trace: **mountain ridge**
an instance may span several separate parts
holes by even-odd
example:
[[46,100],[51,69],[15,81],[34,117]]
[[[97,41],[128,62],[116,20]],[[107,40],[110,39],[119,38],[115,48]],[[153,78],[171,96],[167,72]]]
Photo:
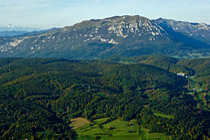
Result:
[[160,18],[156,20],[154,20],[154,21],[161,26],[161,24],[165,24],[166,26],[171,27],[174,31],[182,33],[187,36],[192,37],[198,40],[203,41],[209,44],[210,44],[210,38],[209,40],[210,34],[210,25],[203,23],[196,23],[184,21],[176,21],[172,19],[166,19]]
[[[160,22],[136,15],[137,16],[116,16],[103,19],[93,19],[80,22],[72,26],[67,26],[63,28],[51,31],[36,35],[31,35],[13,38],[0,38],[0,51],[1,57],[54,57],[58,58],[58,57],[70,59],[97,59],[106,58],[114,55],[131,56],[135,56],[153,54],[165,54],[169,56],[184,57],[182,56],[191,57],[192,53],[210,56],[210,51],[205,51],[205,54],[203,54],[203,49],[210,49],[208,42],[204,42],[195,38],[189,37],[188,35],[173,30],[176,34],[170,33]],[[184,40],[180,40],[183,36],[188,39]]]

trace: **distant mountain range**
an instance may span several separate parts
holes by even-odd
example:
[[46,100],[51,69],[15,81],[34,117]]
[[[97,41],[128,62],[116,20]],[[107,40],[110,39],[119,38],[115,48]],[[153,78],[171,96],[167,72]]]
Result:
[[0,26],[0,31],[24,31],[28,32],[35,31],[40,31],[41,29],[33,27],[25,26],[18,26],[9,24],[9,25],[4,26]]
[[19,35],[21,35],[29,32],[24,31],[0,31],[0,37],[13,37]]
[[0,37],[13,37],[27,33],[31,32],[35,32],[36,30],[36,32],[41,30],[42,29],[32,27],[22,26],[8,25],[6,26],[0,26]]
[[147,18],[139,16],[116,16],[111,18],[101,19],[94,19],[81,22],[72,26],[40,32],[33,34],[27,34],[17,37],[8,38],[4,37],[0,38],[0,57],[55,57],[73,59],[97,59],[106,58],[112,56],[136,56],[148,54],[162,54],[181,58],[204,57],[210,56],[210,26],[206,24],[192,23],[163,19],[151,20]]

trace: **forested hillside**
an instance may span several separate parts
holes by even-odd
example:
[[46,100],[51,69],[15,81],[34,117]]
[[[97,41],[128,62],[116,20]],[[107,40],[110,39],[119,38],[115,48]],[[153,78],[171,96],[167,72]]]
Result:
[[[77,61],[62,59],[41,59],[5,58],[0,60],[0,139],[76,139],[77,135],[70,127],[71,122],[70,119],[78,117],[83,117],[91,121],[100,118],[108,118],[112,120],[118,119],[125,120],[137,119],[138,123],[152,132],[162,132],[168,135],[173,139],[206,139],[210,138],[210,111],[197,107],[198,101],[191,95],[186,93],[188,92],[185,87],[189,81],[184,77],[178,76],[167,69],[146,64],[123,64],[116,62],[106,60],[82,61]],[[187,70],[191,69],[181,65],[179,66]],[[177,59],[173,59],[172,64],[177,63]],[[171,116],[171,118],[161,117],[165,115]],[[138,62],[143,61],[138,58]]]

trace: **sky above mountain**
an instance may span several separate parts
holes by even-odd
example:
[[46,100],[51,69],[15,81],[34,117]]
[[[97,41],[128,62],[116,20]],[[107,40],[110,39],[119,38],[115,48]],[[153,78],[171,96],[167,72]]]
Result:
[[104,18],[112,16],[121,15],[138,15],[147,17],[151,19],[155,19],[160,17],[178,20],[194,22],[202,22],[210,24],[210,0],[148,0],[150,1],[142,0],[0,0],[0,26],[11,24],[25,26],[31,26],[35,27],[44,28],[60,27],[72,25],[83,20]]

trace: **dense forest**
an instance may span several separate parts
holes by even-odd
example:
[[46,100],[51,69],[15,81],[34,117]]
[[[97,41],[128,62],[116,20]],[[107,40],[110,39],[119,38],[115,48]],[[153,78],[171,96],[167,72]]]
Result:
[[[191,79],[176,75],[177,72],[183,72],[187,75],[201,77],[198,81],[207,87],[206,94],[209,90],[208,80],[199,81],[210,76],[206,69],[209,68],[204,64],[209,64],[209,59],[187,60],[180,60],[173,58],[161,56],[143,56],[132,58],[111,58],[108,60],[94,60],[90,61],[86,60],[46,59],[35,58],[31,59],[21,58],[0,58],[0,139],[76,139],[76,133],[70,128],[71,118],[82,117],[91,121],[95,119],[107,117],[113,120],[118,118],[125,120],[137,119],[139,124],[153,132],[162,132],[170,136],[171,139],[210,139],[210,111],[208,107],[208,94],[202,99],[195,98],[198,93],[188,94],[192,91],[186,87]],[[170,119],[157,114],[164,114],[170,116]],[[202,69],[195,66],[202,63]],[[206,105],[201,104],[206,100]],[[193,66],[192,60],[195,64]]]

